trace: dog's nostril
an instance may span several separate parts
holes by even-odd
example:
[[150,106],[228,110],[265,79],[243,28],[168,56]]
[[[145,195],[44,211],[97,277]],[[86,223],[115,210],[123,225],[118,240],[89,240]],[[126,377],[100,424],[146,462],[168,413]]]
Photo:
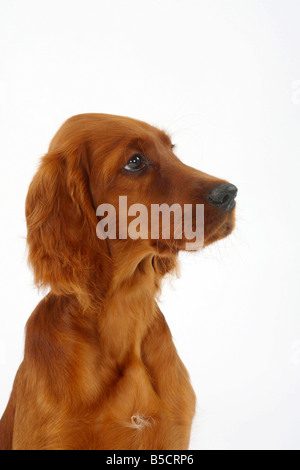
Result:
[[207,195],[207,199],[210,205],[221,208],[222,210],[229,211],[233,210],[235,206],[235,198],[237,194],[237,187],[232,184],[228,183],[221,183],[211,189]]

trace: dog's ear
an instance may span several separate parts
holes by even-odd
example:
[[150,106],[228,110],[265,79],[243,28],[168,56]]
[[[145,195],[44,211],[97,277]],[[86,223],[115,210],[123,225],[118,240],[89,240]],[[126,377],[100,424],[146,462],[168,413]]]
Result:
[[62,153],[51,151],[43,157],[41,164],[30,186],[26,200],[26,218],[28,231],[27,238],[29,249],[29,261],[34,270],[35,281],[38,286],[50,286],[54,294],[75,295],[84,309],[92,307],[98,308],[106,291],[109,279],[111,262],[105,241],[99,239],[96,234],[97,219],[89,186],[89,170],[87,150],[86,145],[82,145],[75,151]]

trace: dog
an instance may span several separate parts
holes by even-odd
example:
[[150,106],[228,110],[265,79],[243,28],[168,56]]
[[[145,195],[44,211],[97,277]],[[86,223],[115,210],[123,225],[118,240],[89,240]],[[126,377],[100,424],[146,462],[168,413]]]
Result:
[[[17,372],[9,401],[0,423],[0,449],[49,450],[157,450],[188,449],[192,422],[195,412],[195,396],[188,373],[177,353],[166,321],[156,302],[163,277],[176,269],[179,252],[185,249],[185,235],[179,239],[163,237],[161,231],[158,239],[152,240],[151,236],[132,239],[121,237],[118,229],[116,237],[99,237],[95,232],[100,220],[96,214],[98,206],[105,202],[116,208],[117,222],[121,216],[118,207],[119,196],[126,196],[129,206],[139,202],[149,209],[151,204],[204,205],[204,247],[228,235],[234,230],[236,186],[183,164],[174,153],[174,147],[167,133],[148,124],[131,118],[104,114],[82,114],[69,118],[57,132],[31,183],[26,200],[27,239],[30,259],[37,286],[49,288],[49,292],[38,305],[27,322],[24,358]],[[195,227],[195,212],[191,219]]]

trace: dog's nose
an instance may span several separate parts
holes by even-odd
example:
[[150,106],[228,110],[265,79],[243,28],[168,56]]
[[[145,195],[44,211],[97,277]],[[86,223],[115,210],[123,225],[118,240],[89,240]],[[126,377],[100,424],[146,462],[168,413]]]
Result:
[[236,204],[235,199],[238,191],[237,187],[232,184],[228,183],[221,183],[214,187],[209,191],[207,195],[207,199],[210,205],[221,208],[221,209],[229,212],[233,210]]

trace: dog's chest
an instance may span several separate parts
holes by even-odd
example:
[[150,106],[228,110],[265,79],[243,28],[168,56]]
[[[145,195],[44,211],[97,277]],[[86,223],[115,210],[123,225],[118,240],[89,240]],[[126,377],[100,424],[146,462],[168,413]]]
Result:
[[[185,432],[182,427],[185,417],[178,419],[178,409],[174,413],[167,403],[168,397],[161,398],[154,389],[146,369],[142,364],[134,363],[125,373],[111,393],[97,417],[94,424],[96,442],[96,449],[114,449],[115,442],[118,442],[118,449],[160,449],[164,442],[164,448],[175,448],[182,445],[181,439],[185,440]],[[180,440],[175,444],[172,440],[175,434]],[[170,437],[168,443],[168,432]]]

